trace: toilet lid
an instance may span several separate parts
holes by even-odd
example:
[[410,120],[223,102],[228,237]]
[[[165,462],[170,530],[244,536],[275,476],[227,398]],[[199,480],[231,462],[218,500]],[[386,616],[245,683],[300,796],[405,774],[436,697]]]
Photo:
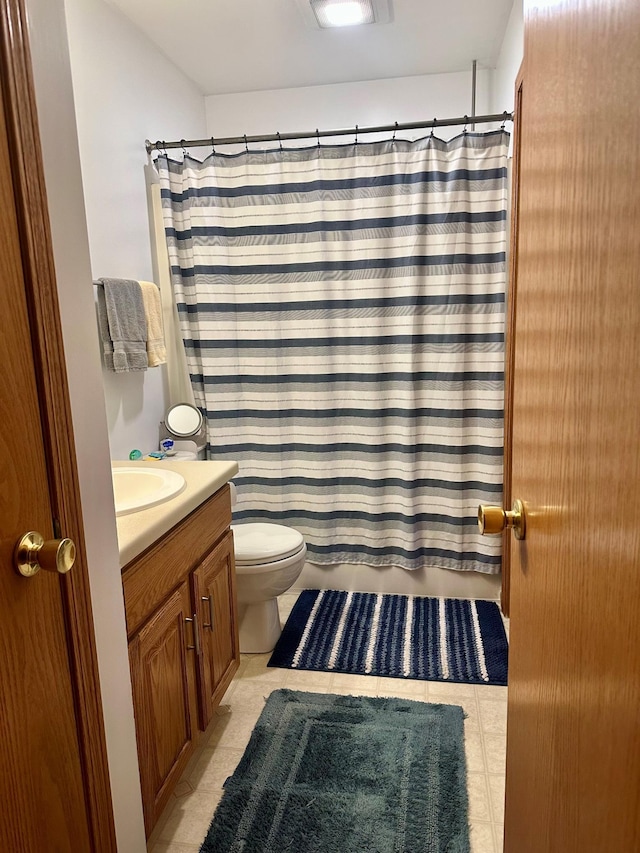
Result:
[[292,555],[299,551],[304,543],[303,537],[297,530],[281,525],[270,523],[241,523],[231,526],[234,536],[234,542],[235,558],[238,563],[245,565],[258,564],[282,559]]

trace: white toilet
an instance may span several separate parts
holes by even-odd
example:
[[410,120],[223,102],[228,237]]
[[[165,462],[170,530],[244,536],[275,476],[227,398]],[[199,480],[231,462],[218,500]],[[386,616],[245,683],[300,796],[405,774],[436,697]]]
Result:
[[302,535],[294,529],[282,525],[270,523],[239,523],[233,525],[238,604],[240,652],[245,653],[264,653],[272,651],[282,631],[276,597],[287,591],[298,578],[303,568],[307,549]]

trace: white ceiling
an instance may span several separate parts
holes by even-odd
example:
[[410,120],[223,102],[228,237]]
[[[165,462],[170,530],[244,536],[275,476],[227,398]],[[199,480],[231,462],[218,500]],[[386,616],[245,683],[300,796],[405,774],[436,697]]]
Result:
[[480,67],[494,67],[514,0],[392,0],[392,23],[324,30],[310,28],[294,0],[109,0],[149,37],[206,95],[285,88],[467,70],[475,57]]

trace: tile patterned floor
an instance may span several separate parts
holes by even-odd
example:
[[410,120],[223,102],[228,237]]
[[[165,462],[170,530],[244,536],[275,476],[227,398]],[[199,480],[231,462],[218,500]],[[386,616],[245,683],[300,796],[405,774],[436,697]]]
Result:
[[[467,715],[465,726],[472,853],[502,853],[502,847],[507,687],[464,685],[341,674],[266,668],[268,655],[242,655],[240,668],[224,698],[207,733],[204,748],[193,757],[149,840],[148,853],[197,853],[206,834],[214,810],[222,795],[222,783],[234,770],[242,754],[269,692],[280,687],[318,692],[380,696],[401,696],[418,700],[462,705]],[[280,598],[280,612],[284,623],[298,594],[288,594]]]

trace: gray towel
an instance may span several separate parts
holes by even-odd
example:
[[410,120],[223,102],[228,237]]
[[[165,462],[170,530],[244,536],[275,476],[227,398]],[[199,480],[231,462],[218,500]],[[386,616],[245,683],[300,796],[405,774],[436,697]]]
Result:
[[[98,289],[98,314],[106,367],[116,372],[122,372],[146,370],[148,366],[148,359],[146,350],[147,328],[142,292],[138,282],[131,280],[101,278],[99,281],[102,287]],[[104,294],[104,303],[109,335],[113,350],[109,352],[106,344],[101,313],[101,289]]]
[[114,348],[109,329],[104,288],[100,281],[93,282],[97,288],[97,309],[98,323],[102,346],[104,364],[106,368],[112,371],[114,370],[113,354]]

